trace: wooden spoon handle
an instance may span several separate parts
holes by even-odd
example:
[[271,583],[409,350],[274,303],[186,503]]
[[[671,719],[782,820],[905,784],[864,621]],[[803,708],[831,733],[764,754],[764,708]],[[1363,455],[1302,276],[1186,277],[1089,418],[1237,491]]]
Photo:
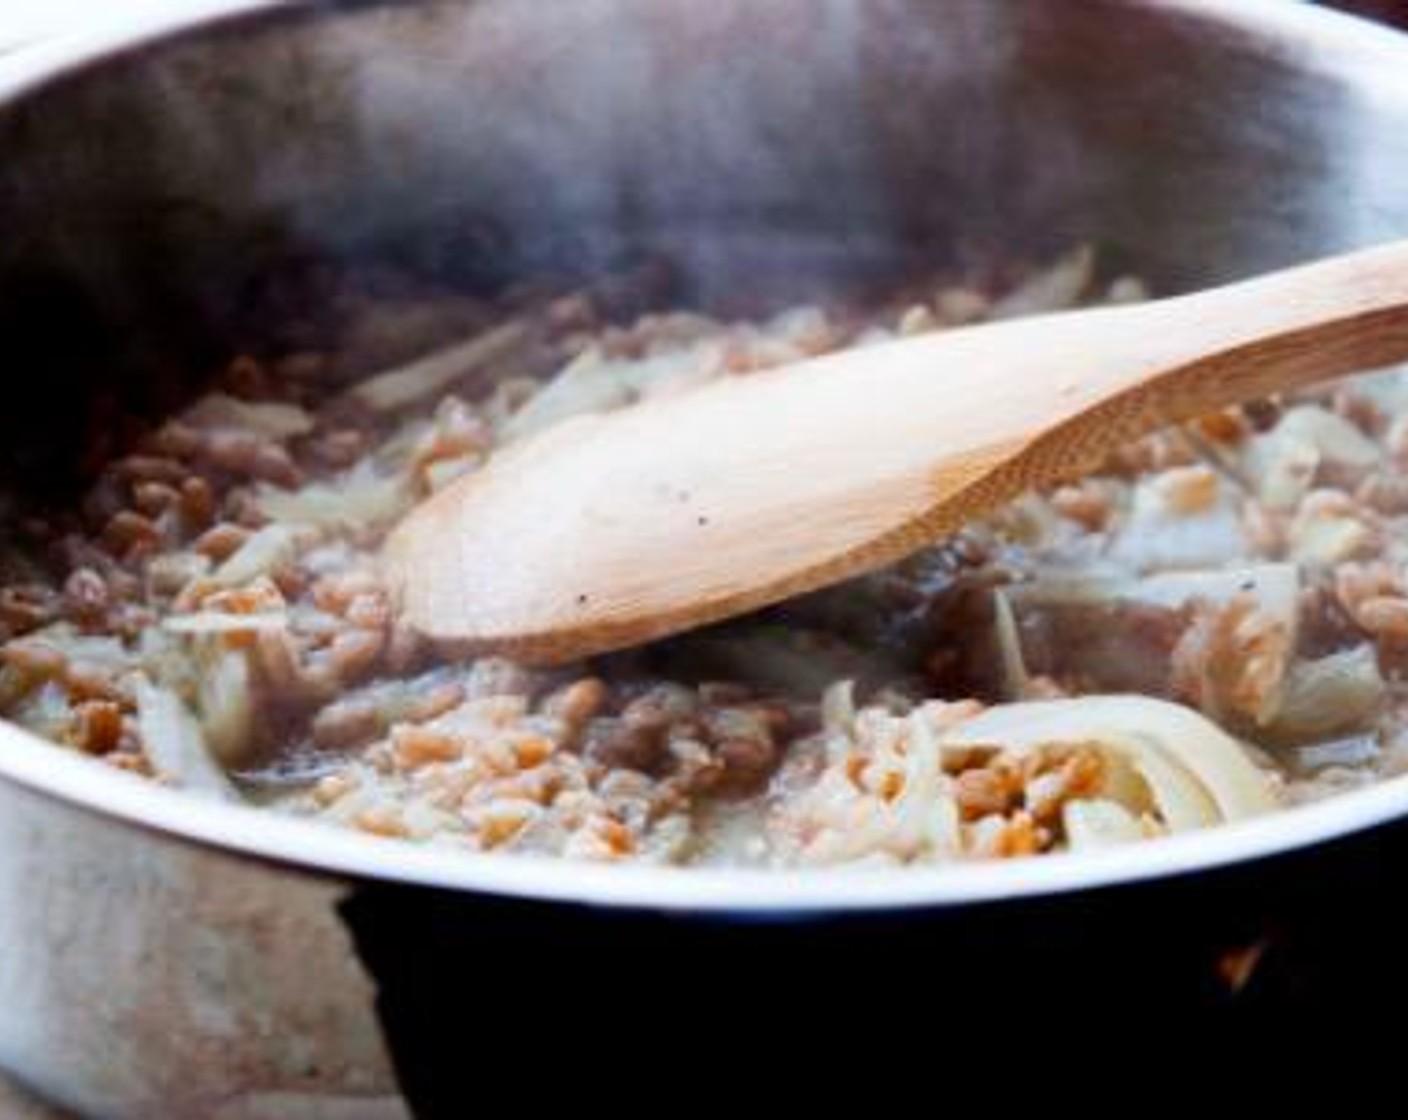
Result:
[[[1059,418],[1012,461],[986,480],[983,492],[951,512],[963,517],[1024,490],[1091,470],[1128,441],[1160,427],[1339,376],[1408,360],[1408,240],[1281,271],[1243,282],[1106,313],[1089,311],[1085,316],[1109,315],[1103,324],[1079,324],[1077,315],[1065,316],[1072,328],[1071,345],[1084,351],[1083,369],[1067,400],[1064,419]],[[1070,363],[1053,354],[1052,369],[1069,368]]]
[[[1353,372],[1408,360],[1408,240],[1266,275],[1262,277],[1148,305],[1141,331],[1176,332],[1189,357],[1181,363],[1172,355],[1162,360],[1165,367],[1130,389],[1136,403],[1152,411],[1151,423],[1177,421]],[[1149,352],[1148,342],[1136,342],[1143,349]]]

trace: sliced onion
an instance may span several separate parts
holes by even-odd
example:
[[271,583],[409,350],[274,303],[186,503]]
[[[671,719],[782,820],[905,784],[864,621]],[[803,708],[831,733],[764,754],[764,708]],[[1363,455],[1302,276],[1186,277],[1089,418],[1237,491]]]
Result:
[[1146,835],[1138,820],[1116,801],[1098,798],[1069,800],[1062,808],[1063,829],[1069,848],[1074,851],[1098,850],[1145,839]]
[[1066,700],[1042,701],[993,707],[943,734],[945,747],[1002,749],[1022,753],[1058,745],[1086,745],[1106,749],[1129,760],[1147,782],[1160,815],[1173,832],[1260,814],[1277,806],[1268,780],[1250,761],[1238,743],[1205,718],[1178,704],[1137,696],[1091,696]]
[[295,556],[301,541],[308,531],[306,526],[283,523],[274,523],[261,528],[251,536],[211,574],[212,581],[222,586],[230,587],[243,585],[261,576],[265,576]]
[[1214,500],[1205,508],[1190,513],[1170,506],[1157,474],[1135,486],[1130,511],[1113,535],[1109,550],[1110,557],[1121,564],[1139,571],[1206,568],[1224,564],[1246,556],[1250,550],[1234,489],[1219,479]]
[[528,325],[518,320],[512,320],[468,339],[421,357],[407,364],[364,380],[347,391],[347,397],[364,406],[383,413],[400,410],[439,395],[456,382],[507,356],[522,345],[529,337]]
[[301,407],[291,404],[271,402],[247,402],[222,393],[212,393],[202,398],[184,414],[183,419],[196,427],[230,427],[241,428],[275,440],[282,440],[305,435],[313,430],[315,423],[311,415]]
[[994,320],[1012,318],[1067,309],[1075,305],[1089,288],[1093,279],[1095,256],[1090,245],[1082,245],[1061,257],[1051,266],[1034,274],[993,304],[988,318]]
[[1346,384],[1357,397],[1368,398],[1387,417],[1398,417],[1408,412],[1408,365],[1400,365],[1358,375]]
[[1316,405],[1304,405],[1290,410],[1280,418],[1273,430],[1275,435],[1312,444],[1325,461],[1347,466],[1365,468],[1375,465],[1381,457],[1381,448],[1351,421],[1338,414]]
[[1381,751],[1377,736],[1373,734],[1364,734],[1301,747],[1293,751],[1296,768],[1303,773],[1312,773],[1329,768],[1340,768],[1353,769],[1365,767],[1379,758]]
[[1299,611],[1300,575],[1297,565],[1286,563],[1268,563],[1230,569],[1165,573],[1148,576],[1125,585],[1124,596],[1135,601],[1170,607],[1180,607],[1194,600],[1225,604],[1240,594],[1251,594],[1256,600],[1261,613],[1270,615],[1294,632]]
[[1294,662],[1288,675],[1284,698],[1275,719],[1265,730],[1271,742],[1304,743],[1321,739],[1369,724],[1379,711],[1387,696],[1387,685],[1379,669],[1377,655],[1368,643],[1321,658]]
[[1321,407],[1306,405],[1289,410],[1270,431],[1257,437],[1249,444],[1244,457],[1244,465],[1261,501],[1274,509],[1291,509],[1310,491],[1321,463],[1326,462],[1365,471],[1379,461],[1380,449],[1351,422]]
[[175,693],[157,685],[142,675],[137,678],[138,727],[146,754],[158,771],[177,782],[183,789],[224,800],[239,800],[236,791],[208,751],[199,723]]
[[856,708],[854,698],[854,681],[844,680],[829,686],[823,695],[821,709],[823,726],[828,733],[849,736],[853,734],[856,716]]
[[719,369],[720,344],[715,340],[636,359],[609,358],[595,348],[578,355],[506,422],[501,433],[506,441],[518,440],[570,417],[616,409],[662,389],[705,381]]
[[196,640],[195,655],[200,670],[196,682],[201,724],[209,750],[227,769],[238,769],[250,765],[252,745],[255,739],[256,715],[253,680],[248,659],[243,651],[229,649],[219,638],[205,637]]
[[911,739],[905,761],[904,792],[896,805],[896,834],[902,845],[912,851],[923,851],[951,858],[961,851],[961,822],[956,801],[949,794],[950,781],[943,771],[939,741],[931,720],[920,713],[905,722]]
[[371,529],[388,524],[404,514],[414,503],[415,497],[404,475],[383,475],[371,460],[365,460],[336,480],[312,484],[293,491],[264,485],[256,495],[256,507],[276,524],[269,529],[301,525],[329,529]]
[[282,611],[261,613],[237,614],[209,610],[165,617],[161,623],[163,629],[176,633],[189,635],[247,633],[264,630],[282,630],[289,626],[288,614]]
[[1312,566],[1331,567],[1349,560],[1369,546],[1373,539],[1373,530],[1365,521],[1353,515],[1327,512],[1304,503],[1293,519],[1287,534],[1290,557],[1299,563]]
[[1010,598],[1004,590],[1000,589],[993,594],[993,621],[1002,692],[1007,699],[1018,700],[1024,695],[1029,684],[1029,675],[1023,656],[1020,635]]
[[61,653],[71,662],[80,662],[99,667],[114,674],[132,666],[134,657],[119,638],[82,633],[69,622],[58,622],[31,632],[27,636],[28,640],[39,641]]

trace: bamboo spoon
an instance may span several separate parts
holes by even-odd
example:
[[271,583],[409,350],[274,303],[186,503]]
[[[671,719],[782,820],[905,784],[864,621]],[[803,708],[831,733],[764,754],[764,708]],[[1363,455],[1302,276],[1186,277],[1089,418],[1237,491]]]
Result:
[[1190,295],[1132,306],[1093,309],[928,334],[723,381],[609,414],[575,418],[511,448],[412,511],[387,542],[384,560],[408,622],[433,640],[555,662],[629,645],[748,611],[891,562],[1030,488],[1089,472],[1123,443],[1156,427],[1337,375],[1408,359],[1408,242],[1401,242]]

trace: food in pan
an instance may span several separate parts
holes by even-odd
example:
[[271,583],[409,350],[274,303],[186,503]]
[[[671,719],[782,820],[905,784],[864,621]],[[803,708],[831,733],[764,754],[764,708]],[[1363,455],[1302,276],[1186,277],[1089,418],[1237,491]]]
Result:
[[994,269],[978,279],[908,284],[882,296],[734,318],[658,309],[662,272],[650,267],[567,292],[530,287],[482,300],[352,281],[337,297],[337,337],[323,349],[238,356],[209,392],[110,460],[73,510],[11,511],[0,561],[0,713],[39,736],[190,792],[422,843],[571,858],[771,867],[919,864],[1097,849],[1235,821],[1395,776],[1408,762],[1402,670],[1408,661],[1408,371],[1375,372],[1313,392],[1219,413],[1134,443],[1095,475],[1022,500],[897,566],[738,621],[584,664],[537,669],[435,649],[402,625],[377,569],[379,543],[411,506],[504,448],[567,417],[906,333],[1143,295],[1137,280],[1102,275],[1087,248],[1037,270]]

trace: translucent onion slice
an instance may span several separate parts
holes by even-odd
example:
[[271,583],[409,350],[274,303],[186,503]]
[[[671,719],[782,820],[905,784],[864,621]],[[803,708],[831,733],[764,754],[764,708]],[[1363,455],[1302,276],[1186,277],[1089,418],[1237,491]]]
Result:
[[518,320],[511,320],[466,340],[422,356],[407,364],[366,379],[348,390],[347,397],[363,406],[379,412],[396,411],[440,395],[457,382],[473,375],[524,346],[530,333],[526,324]]
[[1149,576],[1129,584],[1129,597],[1155,605],[1178,607],[1196,598],[1216,602],[1227,602],[1242,592],[1254,595],[1262,613],[1272,615],[1293,631],[1299,614],[1300,575],[1296,565],[1287,563],[1267,563],[1225,570],[1172,572]]
[[1295,768],[1303,774],[1314,774],[1318,771],[1330,768],[1364,768],[1377,760],[1382,753],[1376,734],[1363,734],[1301,747],[1292,752]]
[[248,764],[257,720],[252,675],[245,651],[226,648],[217,636],[202,636],[195,639],[195,654],[199,669],[197,684],[199,707],[207,745],[212,755],[225,766],[232,769]]
[[1249,544],[1240,514],[1238,498],[1232,487],[1218,479],[1214,499],[1206,508],[1190,512],[1180,510],[1170,505],[1159,475],[1139,483],[1134,489],[1129,513],[1112,535],[1109,556],[1120,564],[1141,572],[1152,572],[1166,569],[1183,570],[1213,567],[1231,562],[1249,553]]
[[509,419],[502,432],[505,441],[517,440],[573,416],[613,410],[670,386],[677,387],[707,380],[720,368],[721,346],[716,340],[637,359],[610,358],[594,348],[583,352],[564,367],[549,383]]
[[944,747],[1001,749],[1021,754],[1059,745],[1081,745],[1102,748],[1129,761],[1148,785],[1159,814],[1172,832],[1258,815],[1277,807],[1268,779],[1253,765],[1237,742],[1205,718],[1180,705],[1138,696],[1092,696],[1073,699],[996,706],[944,733]]
[[184,414],[183,419],[194,426],[208,428],[231,427],[244,429],[274,440],[282,440],[305,435],[316,427],[313,418],[305,409],[291,404],[271,402],[247,402],[222,393],[211,393],[201,399]]
[[1063,807],[1062,814],[1063,828],[1069,848],[1075,851],[1098,850],[1141,840],[1147,835],[1138,820],[1119,803],[1108,799],[1095,798],[1068,801]]
[[1272,430],[1253,439],[1245,451],[1243,466],[1262,503],[1276,509],[1293,509],[1310,489],[1323,462],[1358,471],[1368,470],[1380,459],[1381,449],[1350,421],[1319,406],[1305,405],[1292,409],[1283,415]]
[[906,727],[911,739],[906,756],[904,793],[895,808],[898,815],[896,833],[907,847],[913,850],[941,853],[951,857],[961,851],[961,827],[956,802],[948,793],[949,781],[943,772],[941,749],[930,721],[920,718],[906,721]]
[[1023,655],[1020,632],[1009,596],[1000,589],[994,593],[993,608],[993,622],[1002,694],[1007,698],[1015,700],[1023,696],[1030,683],[1030,679]]
[[237,614],[215,611],[199,611],[188,614],[168,616],[161,621],[162,628],[173,633],[190,634],[223,634],[246,633],[264,630],[281,630],[289,628],[289,617],[284,611],[246,614]]
[[307,526],[275,522],[258,530],[252,535],[211,574],[212,581],[222,586],[230,587],[242,585],[268,574],[295,556],[302,540],[309,532]]
[[236,791],[209,753],[199,723],[176,694],[141,676],[137,680],[138,727],[147,756],[161,773],[177,782],[183,789],[224,800],[239,800]]
[[823,695],[821,709],[823,726],[828,733],[834,735],[851,736],[854,732],[856,713],[856,706],[854,696],[854,682],[848,679],[835,683],[826,689]]
[[309,526],[321,529],[360,529],[386,525],[403,515],[414,503],[416,497],[405,476],[381,474],[371,461],[363,461],[339,478],[291,490],[261,485],[256,496],[257,509],[275,523],[259,531],[282,530],[277,547],[293,546],[300,526],[306,535]]
[[995,320],[1018,317],[1067,309],[1077,304],[1090,287],[1094,276],[1095,255],[1091,245],[1080,245],[1046,268],[1035,273],[992,305],[988,318]]
[[1129,578],[1082,575],[1059,569],[1040,570],[1032,581],[1004,589],[1018,611],[1039,606],[1098,606],[1121,600],[1174,609],[1198,598],[1221,604],[1244,592],[1254,594],[1263,611],[1290,623],[1297,613],[1300,584],[1297,565],[1277,562],[1223,569],[1176,571]]
[[1306,744],[1372,725],[1387,697],[1388,686],[1380,671],[1374,647],[1367,643],[1317,659],[1296,661],[1288,676],[1285,698],[1274,721],[1266,728],[1267,737],[1275,743]]

